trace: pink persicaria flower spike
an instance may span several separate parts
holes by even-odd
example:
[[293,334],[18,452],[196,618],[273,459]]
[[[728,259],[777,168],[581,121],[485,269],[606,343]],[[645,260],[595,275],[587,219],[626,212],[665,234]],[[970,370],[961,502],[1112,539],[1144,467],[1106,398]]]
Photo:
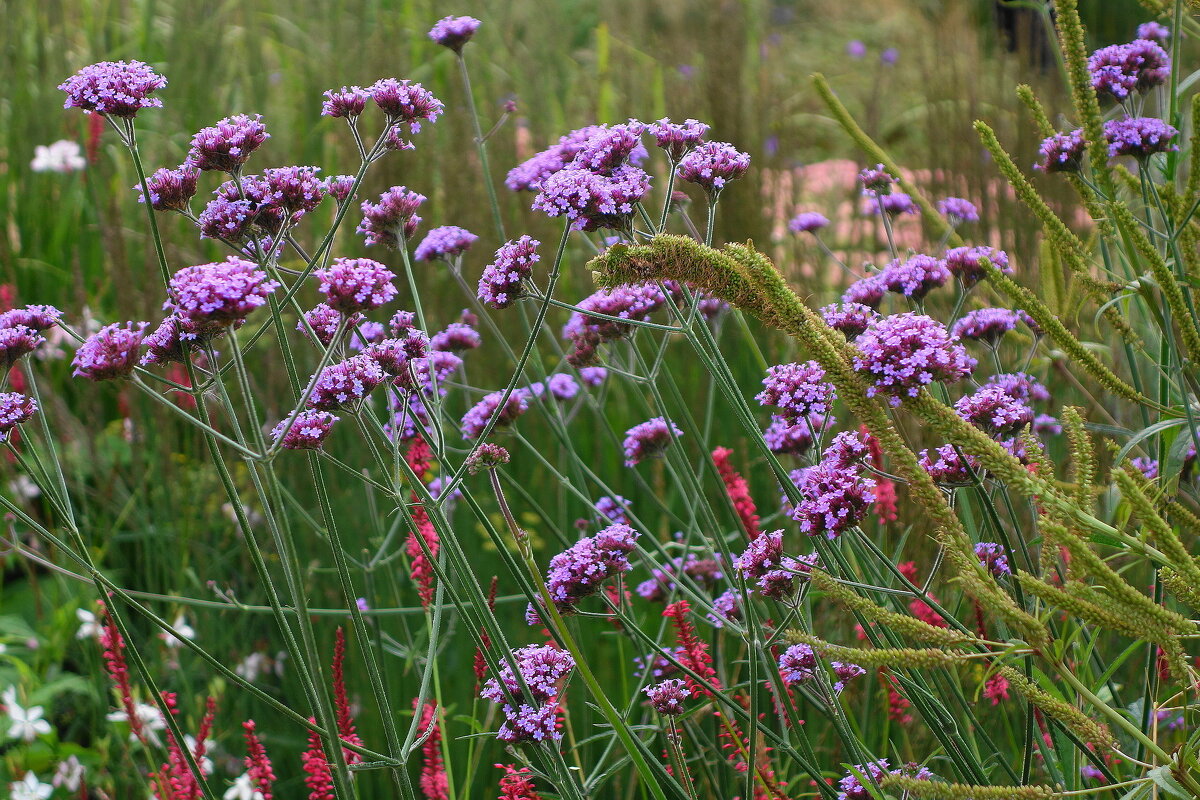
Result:
[[64,108],[76,108],[102,115],[131,119],[143,108],[162,107],[162,101],[152,94],[167,85],[167,80],[144,63],[136,61],[101,62],[86,66],[57,87],[67,95]]
[[[195,166],[186,163],[175,169],[160,168],[147,178],[146,182],[152,208],[157,211],[169,211],[188,212],[190,199],[196,195],[199,171]],[[139,192],[139,203],[145,203],[145,198],[140,184],[132,188]]]
[[314,275],[320,282],[320,290],[325,296],[327,305],[345,314],[377,308],[391,301],[398,292],[392,281],[397,277],[381,263],[367,258],[336,258],[328,268],[316,271]]
[[181,318],[197,323],[227,326],[241,323],[249,313],[266,303],[268,295],[281,285],[251,262],[231,255],[224,261],[188,267],[180,270],[170,279],[168,288],[174,310]]
[[222,119],[214,125],[201,130],[193,136],[187,161],[202,171],[218,171],[232,173],[239,171],[253,152],[270,137],[259,115],[239,114]]
[[16,426],[29,420],[38,410],[38,405],[34,399],[16,392],[0,392],[0,441],[7,440],[11,432]]
[[737,150],[733,145],[723,142],[706,142],[696,147],[679,162],[678,174],[681,180],[696,184],[704,189],[711,199],[715,199],[730,181],[741,177],[748,171],[750,164],[750,155]]
[[368,245],[381,245],[394,249],[400,248],[402,242],[412,236],[422,219],[415,213],[426,200],[425,196],[401,186],[394,186],[383,193],[377,203],[364,201],[361,207],[363,218],[356,231],[363,234]]
[[282,420],[273,430],[271,436],[285,449],[299,449],[316,450],[320,448],[339,418],[327,412],[310,410],[299,412],[289,426],[289,419]]
[[[302,769],[305,774],[304,782],[309,791],[308,800],[337,800],[334,788],[332,770],[324,750],[321,738],[315,731],[308,730],[307,747],[301,756]],[[310,717],[310,723],[315,723],[315,719]]]
[[243,725],[247,749],[245,764],[251,784],[261,796],[261,800],[273,800],[273,785],[276,778],[270,761],[263,745],[256,732],[256,723],[252,720],[247,720]]
[[[419,735],[425,740],[422,746],[422,764],[419,785],[426,800],[449,800],[449,785],[441,750],[442,737],[437,702],[427,700],[420,709]],[[414,710],[417,706],[417,699],[414,697]]]
[[893,406],[898,406],[903,397],[915,397],[922,388],[935,381],[953,382],[970,375],[977,362],[967,355],[960,341],[939,322],[927,316],[913,313],[905,313],[881,318],[871,323],[867,330],[856,339],[855,343],[861,355],[855,357],[853,363],[855,369],[874,382],[868,389],[869,397],[881,392],[888,395]]
[[501,777],[499,785],[501,793],[497,800],[542,800],[536,791],[531,776],[531,770],[527,767],[517,768],[510,764],[495,764],[494,766],[505,770],[505,775]]
[[[362,746],[362,740],[356,730],[348,697],[344,666],[346,651],[346,642],[344,629],[340,627],[335,632],[334,656],[331,667],[331,676],[338,733],[340,740],[344,743],[356,746]],[[348,765],[358,764],[363,759],[359,753],[344,747],[342,756]]]
[[324,92],[321,115],[336,118],[345,118],[352,121],[361,115],[371,97],[368,91],[359,86],[343,87],[338,90],[328,90]]
[[428,33],[429,38],[436,43],[460,54],[462,49],[471,39],[481,24],[481,20],[468,16],[447,16],[436,23]]
[[72,364],[75,368],[73,374],[78,377],[85,377],[95,381],[129,377],[139,362],[140,350],[148,323],[111,324],[102,328],[86,340],[77,350]]
[[639,533],[627,525],[616,523],[605,528],[592,537],[583,538],[566,550],[551,559],[546,579],[547,590],[561,613],[572,612],[580,600],[598,592],[603,582],[614,576],[628,572],[632,568],[627,558],[635,548]]
[[478,286],[478,299],[494,308],[502,309],[510,306],[524,295],[524,283],[532,274],[535,265],[540,259],[537,249],[541,243],[526,234],[517,239],[507,242],[496,251],[495,260],[485,267]]
[[684,434],[674,423],[662,417],[656,417],[630,428],[626,433],[623,445],[626,466],[632,467],[651,457],[661,454],[674,440]]
[[750,493],[749,485],[745,478],[735,470],[729,459],[733,451],[722,446],[711,451],[714,463],[722,479],[728,496],[749,538],[754,540],[761,534],[756,506]]

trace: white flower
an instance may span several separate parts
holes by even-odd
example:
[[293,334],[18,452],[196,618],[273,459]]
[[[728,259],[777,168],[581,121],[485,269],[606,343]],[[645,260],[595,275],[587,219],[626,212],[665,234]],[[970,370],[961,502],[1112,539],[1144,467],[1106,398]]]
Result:
[[87,164],[78,143],[68,140],[59,140],[47,146],[38,145],[35,149],[35,157],[31,163],[31,168],[37,172],[51,172],[68,173],[85,169]]
[[158,634],[168,648],[179,648],[182,644],[181,639],[193,640],[195,637],[195,631],[188,623],[185,615],[181,613],[176,618],[172,626],[179,637],[167,631],[162,631]]
[[52,779],[53,786],[66,788],[70,793],[78,792],[81,785],[85,770],[83,766],[75,755],[71,755],[67,760],[60,762]]
[[97,622],[95,614],[85,609],[77,609],[75,613],[77,618],[81,624],[76,634],[76,639],[87,639],[98,638],[103,628],[101,624]]
[[[166,723],[157,706],[139,702],[135,706],[135,714],[147,735],[147,739],[156,745],[161,742],[155,733],[166,729]],[[109,713],[105,718],[110,721],[129,721],[126,712],[122,709]],[[136,738],[131,732],[131,740]]]
[[26,500],[37,498],[42,492],[35,482],[30,479],[27,475],[21,474],[8,483],[9,491],[18,497]]
[[223,800],[263,800],[263,796],[261,792],[256,790],[248,771],[236,778],[234,783],[230,788],[226,790],[223,796]]
[[257,651],[250,654],[235,667],[235,673],[247,681],[252,682],[257,681],[261,673],[269,667],[269,660],[265,653]]
[[9,800],[47,800],[53,791],[53,786],[49,784],[43,784],[31,770],[25,774],[23,781],[10,783],[9,788],[10,793]]
[[17,703],[16,688],[11,686],[0,695],[6,708],[6,712],[11,722],[7,735],[9,739],[22,739],[27,742],[32,742],[40,735],[50,734],[51,727],[47,721],[42,718],[43,712],[43,706],[34,706],[27,709],[22,707]]

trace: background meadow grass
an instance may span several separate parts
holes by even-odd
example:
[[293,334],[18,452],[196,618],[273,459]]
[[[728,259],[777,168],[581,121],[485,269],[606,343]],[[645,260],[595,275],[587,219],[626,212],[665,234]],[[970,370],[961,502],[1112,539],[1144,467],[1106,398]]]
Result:
[[[1018,265],[1035,263],[1038,227],[1003,191],[969,124],[985,117],[1022,164],[1030,163],[1038,141],[1011,94],[1016,82],[1033,83],[1049,108],[1063,107],[1057,63],[1032,46],[1006,49],[989,2],[891,0],[857,7],[832,0],[665,0],[461,2],[346,0],[335,6],[321,0],[200,2],[177,0],[9,0],[0,11],[5,38],[0,61],[0,276],[21,302],[55,304],[77,323],[84,308],[101,321],[156,318],[162,298],[142,210],[134,201],[134,173],[119,143],[107,131],[88,170],[68,176],[29,170],[34,146],[63,138],[88,141],[85,116],[64,110],[56,85],[82,65],[105,59],[144,59],[169,78],[163,109],[138,117],[142,152],[149,168],[179,164],[192,132],[230,113],[262,113],[272,135],[254,165],[316,164],[328,175],[352,171],[357,157],[343,127],[318,116],[322,90],[393,76],[421,81],[447,104],[447,115],[419,135],[415,151],[388,158],[367,180],[361,198],[400,183],[426,194],[425,226],[457,224],[481,235],[464,263],[470,285],[496,248],[454,58],[424,36],[432,23],[446,14],[472,14],[485,22],[466,54],[485,128],[514,97],[519,110],[489,143],[494,178],[569,130],[591,122],[695,117],[753,157],[752,171],[723,196],[717,238],[755,239],[810,293],[823,297],[836,289],[811,252],[778,231],[806,195],[798,179],[781,191],[779,178],[806,164],[860,156],[825,115],[807,75],[824,71],[850,109],[901,164],[927,171],[929,194],[988,198],[975,238],[1005,247]],[[98,559],[119,584],[162,599],[164,617],[184,609],[209,651],[238,662],[256,648],[273,655],[279,646],[215,479],[204,465],[203,442],[133,396],[70,379],[67,360],[44,363],[47,407],[64,448]],[[102,723],[108,691],[95,648],[74,642],[74,608],[91,604],[91,588],[21,560],[1,557],[0,636],[47,681],[64,681],[51,712],[86,746]],[[396,696],[411,696],[413,660],[425,644],[424,618],[400,562],[378,564],[368,588]],[[522,523],[552,552],[575,537],[573,521],[589,512],[535,462],[509,468]],[[596,415],[573,425],[574,450],[637,506],[651,492],[678,510],[690,501],[659,472],[642,481],[621,467],[620,447]],[[684,359],[672,367],[684,399],[715,433],[708,439],[747,454],[740,431],[722,435],[722,420],[708,379]],[[438,657],[440,699],[452,718],[472,711],[469,638],[445,638],[460,643]],[[316,521],[309,567],[313,606],[331,609],[321,630],[330,642],[341,602]],[[169,261],[175,268],[224,255],[181,220],[160,215]],[[332,499],[367,550],[386,537],[392,518],[371,508],[353,488]],[[419,278],[435,329],[455,319],[467,301],[453,281],[430,265]],[[1096,2],[1088,23],[1098,42],[1123,41],[1142,18],[1135,2]],[[231,740],[235,720],[257,717],[271,747],[294,749],[301,743],[294,731],[274,740],[271,715],[234,692],[222,696],[223,736]],[[559,226],[527,210],[530,197],[500,191],[508,230],[553,243]],[[484,351],[467,356],[471,384],[496,389],[512,367],[485,330]],[[756,391],[763,372],[735,328],[720,331],[731,366],[748,395]],[[623,386],[597,412],[617,431],[645,419],[646,398]],[[191,700],[222,691],[184,652],[172,688]],[[569,253],[558,296],[578,299],[593,291],[582,248]],[[741,464],[763,509],[778,507],[776,484],[752,463]],[[634,653],[614,634],[617,658],[597,670],[619,692]],[[501,582],[499,614],[516,628],[525,608]],[[758,333],[768,363],[787,360],[791,352],[783,338]],[[287,669],[263,685],[283,698],[301,696]],[[343,227],[335,254],[366,253],[351,224]],[[529,438],[553,463],[554,438],[529,426]],[[267,395],[285,376],[267,367],[254,376]],[[852,38],[869,48],[861,62],[843,55]],[[900,56],[894,67],[880,64],[880,53],[893,46]],[[0,661],[0,686],[10,682],[14,660]],[[302,480],[291,513],[306,515]],[[368,718],[361,733],[368,742],[381,738]],[[844,241],[846,252],[867,253],[871,245]],[[257,608],[222,611],[230,600]]]

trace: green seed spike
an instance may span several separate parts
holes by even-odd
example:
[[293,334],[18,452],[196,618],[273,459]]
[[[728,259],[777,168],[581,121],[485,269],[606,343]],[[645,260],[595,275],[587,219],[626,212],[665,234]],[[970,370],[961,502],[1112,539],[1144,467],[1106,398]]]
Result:
[[1055,0],[1056,25],[1071,87],[1076,116],[1079,119],[1088,143],[1089,159],[1096,182],[1103,194],[1109,197],[1115,196],[1115,189],[1108,163],[1107,145],[1103,130],[1103,121],[1098,101],[1087,65],[1088,54],[1084,28],[1079,15],[1077,0]]
[[1200,612],[1200,588],[1171,568],[1165,567],[1158,572],[1164,587],[1180,601],[1196,612]]
[[1091,509],[1092,499],[1096,468],[1094,452],[1091,439],[1086,429],[1084,416],[1079,408],[1074,406],[1067,406],[1062,409],[1060,416],[1068,441],[1070,457],[1070,475],[1075,485],[1074,492],[1075,502],[1083,509]]
[[1192,95],[1191,100],[1191,123],[1192,131],[1190,139],[1190,150],[1191,156],[1187,181],[1185,198],[1192,201],[1200,191],[1200,95]]
[[888,776],[882,778],[880,782],[882,788],[902,791],[905,796],[925,800],[1048,800],[1055,795],[1053,787],[1042,785],[1005,786],[985,786],[927,780],[920,779],[910,776]]
[[933,648],[875,648],[867,649],[851,648],[832,644],[824,640],[797,630],[789,630],[783,635],[791,644],[808,644],[816,653],[828,659],[850,662],[866,667],[881,667],[904,668],[920,670],[941,667],[954,667],[971,658],[970,654],[959,651]]
[[1114,472],[1114,477],[1121,494],[1131,506],[1152,540],[1156,542],[1159,547],[1171,562],[1171,566],[1181,575],[1186,577],[1196,585],[1200,585],[1200,566],[1183,544],[1174,528],[1159,514],[1148,493],[1148,483],[1138,470],[1131,465],[1126,464],[1123,468]]
[[1092,744],[1104,751],[1114,749],[1117,744],[1107,726],[1093,719],[1074,706],[1047,693],[1017,670],[1008,666],[1002,666],[997,671],[1008,680],[1011,689],[1015,690],[1044,713],[1058,720],[1073,731],[1083,740]]

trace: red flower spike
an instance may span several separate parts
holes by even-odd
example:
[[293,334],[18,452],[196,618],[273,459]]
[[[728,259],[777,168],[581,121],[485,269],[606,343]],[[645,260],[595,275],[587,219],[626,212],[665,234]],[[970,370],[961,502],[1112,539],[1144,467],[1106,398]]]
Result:
[[733,451],[722,446],[711,451],[714,463],[721,477],[732,504],[748,536],[752,540],[760,536],[759,518],[756,512],[756,507],[750,493],[747,481],[733,468],[729,458]]

